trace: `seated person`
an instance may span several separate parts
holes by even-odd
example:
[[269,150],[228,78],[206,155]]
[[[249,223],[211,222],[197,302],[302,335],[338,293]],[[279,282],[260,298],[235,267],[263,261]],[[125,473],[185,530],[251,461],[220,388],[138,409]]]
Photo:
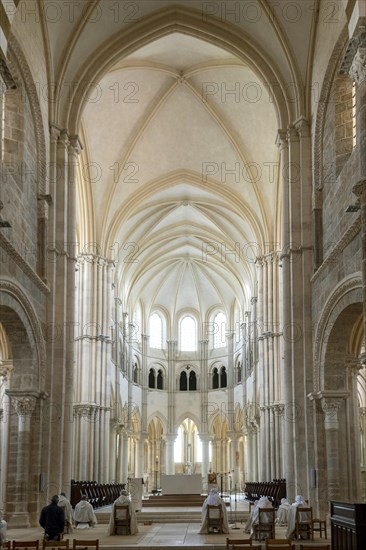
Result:
[[64,530],[65,518],[64,512],[62,508],[58,506],[59,499],[58,495],[54,495],[51,499],[51,503],[47,506],[42,509],[39,521],[40,525],[44,528],[45,532],[45,539],[48,540],[55,541],[61,540],[61,536]]
[[93,507],[87,500],[87,495],[82,495],[80,502],[76,504],[74,512],[74,521],[77,529],[85,529],[90,527],[94,527],[95,524],[97,524],[97,519],[94,513]]
[[276,524],[282,526],[287,525],[288,521],[288,511],[290,507],[291,506],[289,502],[286,498],[282,498],[281,500],[281,504],[279,506],[277,511]]
[[[252,534],[253,536],[254,532],[253,526],[258,524],[259,520],[259,509],[272,509],[273,507],[271,501],[265,496],[260,498],[257,505],[253,511],[252,523],[251,528],[251,536]],[[269,514],[265,514],[265,517],[261,516],[262,522],[266,522],[270,523],[271,519],[272,521],[272,516]]]
[[290,539],[293,538],[295,534],[296,512],[297,507],[308,507],[308,505],[304,499],[301,495],[297,495],[295,498],[295,502],[291,505],[288,511],[288,529],[287,527],[286,537]]
[[244,532],[246,533],[250,533],[252,525],[253,519],[253,515],[254,511],[257,506],[259,501],[257,500],[255,500],[253,506],[246,523],[244,527]]
[[3,513],[4,512],[0,511],[0,545],[7,542],[7,523],[3,518]]
[[208,533],[207,509],[207,505],[221,506],[222,511],[223,525],[222,524],[223,529],[223,533],[229,533],[228,519],[227,514],[226,507],[224,502],[219,495],[217,489],[213,488],[203,504],[201,514],[201,520],[202,524],[199,533],[201,534]]
[[114,535],[115,530],[114,515],[115,505],[128,505],[129,509],[130,517],[130,532],[132,536],[138,532],[137,520],[135,510],[134,510],[129,496],[126,489],[122,489],[119,497],[113,502],[110,518],[108,529],[108,535]]

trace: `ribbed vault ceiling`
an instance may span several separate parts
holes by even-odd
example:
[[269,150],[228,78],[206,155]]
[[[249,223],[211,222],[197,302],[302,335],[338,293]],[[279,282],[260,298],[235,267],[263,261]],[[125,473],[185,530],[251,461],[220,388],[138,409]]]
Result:
[[119,292],[125,301],[140,299],[147,313],[156,305],[166,308],[173,318],[181,310],[191,308],[204,317],[210,308],[217,305],[229,312],[236,298],[244,307],[254,291],[255,272],[254,257],[264,250],[264,243],[279,241],[276,231],[280,206],[278,200],[278,154],[275,142],[278,126],[274,106],[269,92],[250,68],[224,50],[187,35],[174,33],[157,40],[120,61],[100,82],[84,111],[81,136],[84,146],[83,159],[90,167],[90,187],[94,232],[107,254],[112,247],[117,260]]

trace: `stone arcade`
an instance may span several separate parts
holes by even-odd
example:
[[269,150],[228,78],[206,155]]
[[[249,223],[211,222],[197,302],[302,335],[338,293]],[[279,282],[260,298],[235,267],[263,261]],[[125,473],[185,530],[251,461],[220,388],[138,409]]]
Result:
[[366,355],[365,351],[366,263],[366,3],[362,0],[233,1],[93,0],[78,3],[59,0],[1,0],[1,181],[0,366],[1,504],[10,527],[36,525],[40,509],[52,493],[70,490],[71,479],[105,483],[143,477],[145,491],[158,491],[162,475],[184,474],[199,475],[206,490],[210,473],[227,489],[240,489],[246,481],[286,478],[289,499],[300,493],[309,499],[316,515],[327,513],[330,499],[366,501]]

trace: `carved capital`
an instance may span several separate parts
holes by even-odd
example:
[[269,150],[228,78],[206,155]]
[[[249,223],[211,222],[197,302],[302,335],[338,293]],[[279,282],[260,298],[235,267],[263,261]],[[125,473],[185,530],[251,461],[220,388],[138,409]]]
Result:
[[60,128],[53,124],[50,124],[50,139],[51,143],[56,144],[60,136],[61,130]]
[[79,404],[74,404],[74,416],[77,417],[86,419],[89,421],[94,421],[96,418],[99,408],[96,404],[90,403],[77,403]]
[[353,186],[352,191],[360,200],[362,204],[366,202],[366,180],[362,180]]
[[78,136],[76,135],[74,136],[70,136],[69,141],[69,153],[77,155],[80,154],[83,148]]
[[322,398],[321,403],[322,409],[325,415],[325,429],[338,429],[338,411],[342,403],[343,399],[341,398]]
[[304,117],[300,117],[294,124],[295,127],[297,131],[301,137],[309,137],[310,134],[309,123]]
[[283,149],[287,147],[287,134],[286,130],[280,129],[279,129],[277,134],[276,141],[276,145],[281,149]]
[[25,396],[12,397],[12,401],[16,412],[20,417],[30,417],[34,410],[36,405],[37,399],[35,396],[29,395],[23,395]]
[[365,80],[366,76],[366,47],[359,47],[355,54],[349,70],[349,73],[351,77],[355,82],[358,85]]
[[276,417],[283,417],[285,409],[285,405],[281,403],[275,403],[272,407],[274,413]]
[[2,382],[5,382],[9,380],[13,367],[12,361],[3,361],[1,362],[0,363],[0,378],[3,378]]
[[294,127],[296,126],[289,126],[287,130],[287,139],[289,142],[294,141],[298,141],[299,139],[299,135],[297,129]]
[[69,145],[69,138],[68,134],[66,130],[62,130],[60,133],[58,141],[59,146],[64,148],[67,149]]

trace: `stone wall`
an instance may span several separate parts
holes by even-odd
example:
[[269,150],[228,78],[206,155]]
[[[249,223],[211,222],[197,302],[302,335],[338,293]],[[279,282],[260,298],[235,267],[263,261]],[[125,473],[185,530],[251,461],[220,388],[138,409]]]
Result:
[[4,236],[9,240],[20,255],[32,268],[36,270],[37,256],[37,183],[36,172],[37,162],[36,139],[32,114],[30,104],[22,82],[16,78],[17,89],[6,91],[5,98],[3,156],[1,198],[4,205],[2,212],[3,217],[11,223],[11,228],[4,230]]
[[353,148],[352,141],[353,123],[349,120],[352,113],[352,83],[348,77],[336,77],[332,85],[331,100],[328,105],[325,116],[323,134],[323,155],[322,164],[323,170],[322,193],[322,225],[323,263],[313,277],[313,321],[314,327],[329,296],[338,283],[347,276],[360,271],[362,254],[359,228],[360,224],[360,212],[346,212],[347,207],[356,203],[356,197],[352,192],[352,188],[359,178],[359,158],[360,152],[358,147]]

